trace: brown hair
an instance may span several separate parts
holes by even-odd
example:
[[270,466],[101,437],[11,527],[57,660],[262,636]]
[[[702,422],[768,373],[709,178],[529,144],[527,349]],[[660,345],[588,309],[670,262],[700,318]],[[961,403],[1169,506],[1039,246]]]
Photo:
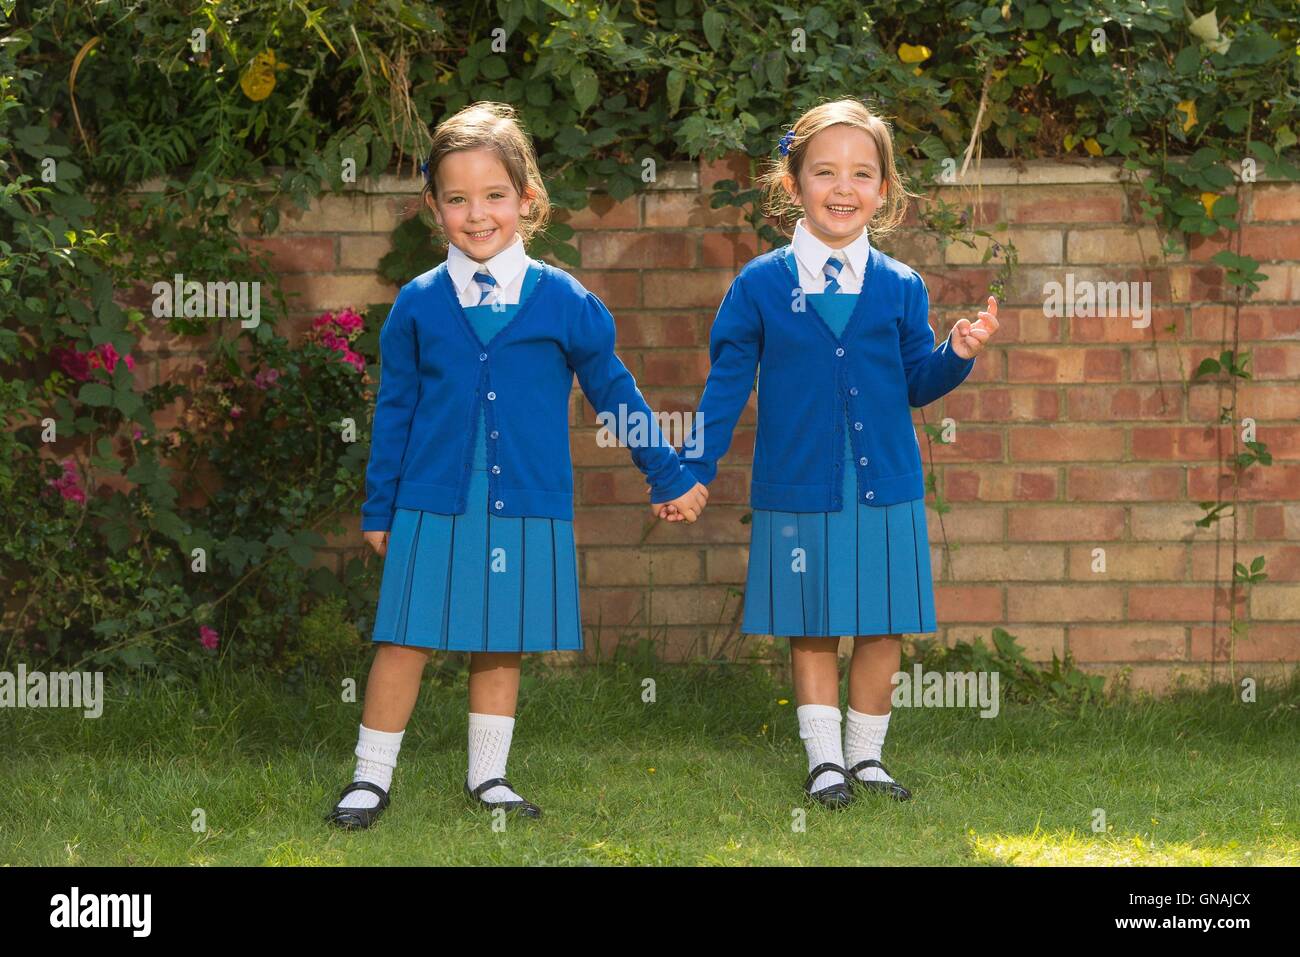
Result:
[[817,133],[833,125],[842,124],[863,130],[875,143],[882,168],[881,172],[886,189],[884,200],[868,224],[871,238],[883,237],[901,225],[905,217],[909,198],[917,195],[907,190],[896,167],[890,126],[885,120],[856,99],[847,98],[821,104],[804,112],[796,121],[787,135],[788,153],[772,161],[757,180],[763,194],[763,213],[778,220],[788,236],[802,211],[782,182],[787,175],[797,183],[803,165],[808,144]]
[[543,183],[531,139],[519,124],[515,110],[506,104],[481,100],[468,106],[438,124],[432,131],[432,141],[428,158],[428,173],[421,195],[435,200],[434,186],[437,169],[442,160],[451,152],[484,148],[493,150],[501,161],[514,187],[522,198],[528,190],[532,192],[530,213],[520,220],[519,229],[525,241],[530,239],[549,222],[551,206],[548,193]]

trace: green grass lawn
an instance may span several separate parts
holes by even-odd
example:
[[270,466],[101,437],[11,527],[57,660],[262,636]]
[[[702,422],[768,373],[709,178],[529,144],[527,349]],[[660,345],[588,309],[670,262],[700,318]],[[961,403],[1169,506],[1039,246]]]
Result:
[[[1234,703],[1227,690],[1183,694],[1167,700],[1134,699],[1086,709],[1005,703],[998,718],[981,720],[973,709],[895,709],[883,760],[915,796],[902,805],[870,794],[842,813],[825,812],[801,801],[806,766],[789,689],[760,668],[613,664],[554,672],[529,660],[508,773],[521,791],[545,809],[541,822],[511,820],[502,832],[464,797],[466,674],[444,669],[427,680],[402,747],[390,809],[370,831],[340,832],[321,822],[352,772],[361,704],[339,702],[338,682],[294,685],[219,673],[197,690],[156,681],[127,692],[109,679],[103,717],[90,721],[67,709],[0,711],[0,863],[29,865],[576,864],[1300,864],[1300,696],[1297,687],[1261,690],[1258,704]],[[656,702],[642,702],[642,678],[656,678]],[[204,809],[206,832],[191,829],[195,808]],[[1097,808],[1105,810],[1106,830],[1093,832]],[[367,657],[353,671],[363,688]]]

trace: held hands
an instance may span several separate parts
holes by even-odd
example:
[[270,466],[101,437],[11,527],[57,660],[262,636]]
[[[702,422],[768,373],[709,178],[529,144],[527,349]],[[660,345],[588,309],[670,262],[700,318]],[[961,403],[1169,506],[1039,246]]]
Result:
[[[695,522],[701,513],[708,499],[708,490],[706,486],[697,482],[692,489],[677,499],[662,503],[652,503],[650,507],[655,516],[670,522],[686,521],[690,523]],[[647,485],[646,494],[650,494],[651,488]]]
[[364,540],[382,557],[386,557],[387,546],[389,535],[389,531],[365,531],[363,534]]
[[964,318],[959,319],[954,327],[950,338],[952,350],[962,359],[971,359],[980,353],[989,339],[999,326],[997,318],[997,302],[994,296],[988,296],[988,310],[979,312],[975,324]]

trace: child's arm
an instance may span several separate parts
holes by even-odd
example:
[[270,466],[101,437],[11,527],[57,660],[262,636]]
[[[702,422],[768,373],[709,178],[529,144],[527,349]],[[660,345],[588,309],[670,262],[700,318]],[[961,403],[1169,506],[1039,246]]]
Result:
[[585,304],[571,321],[566,351],[569,364],[577,376],[581,387],[589,402],[598,413],[608,413],[617,419],[620,405],[626,410],[627,421],[640,414],[646,423],[647,444],[628,444],[632,460],[645,476],[652,489],[651,502],[656,504],[678,500],[696,486],[695,478],[685,469],[671,445],[662,439],[655,416],[637,387],[635,380],[615,352],[615,324],[612,316],[598,297],[588,292]]
[[899,341],[907,384],[909,405],[918,408],[929,404],[961,384],[974,366],[975,358],[963,359],[953,350],[951,335],[935,350],[935,335],[928,318],[929,304],[928,292],[921,276],[914,274],[905,293],[904,315],[899,322]]
[[689,446],[683,451],[683,462],[702,484],[708,485],[716,476],[718,463],[729,449],[737,422],[754,388],[762,342],[761,320],[757,309],[738,278],[732,284],[719,308],[710,332],[710,369],[700,402]]
[[400,291],[380,332],[380,384],[373,420],[370,454],[366,470],[367,499],[362,508],[361,531],[387,531],[391,527],[395,496],[419,391],[418,366],[418,345],[413,318]]

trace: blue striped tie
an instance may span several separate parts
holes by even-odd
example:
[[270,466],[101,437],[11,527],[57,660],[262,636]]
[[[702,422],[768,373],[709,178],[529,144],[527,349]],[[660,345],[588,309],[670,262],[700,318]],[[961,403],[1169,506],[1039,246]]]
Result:
[[830,295],[839,291],[838,275],[843,266],[842,262],[833,256],[827,260],[823,270],[826,279],[823,292]]
[[479,301],[476,305],[484,305],[489,304],[489,299],[493,297],[494,292],[497,288],[497,284],[493,277],[487,272],[478,272],[474,274],[474,279],[479,286],[481,291]]

